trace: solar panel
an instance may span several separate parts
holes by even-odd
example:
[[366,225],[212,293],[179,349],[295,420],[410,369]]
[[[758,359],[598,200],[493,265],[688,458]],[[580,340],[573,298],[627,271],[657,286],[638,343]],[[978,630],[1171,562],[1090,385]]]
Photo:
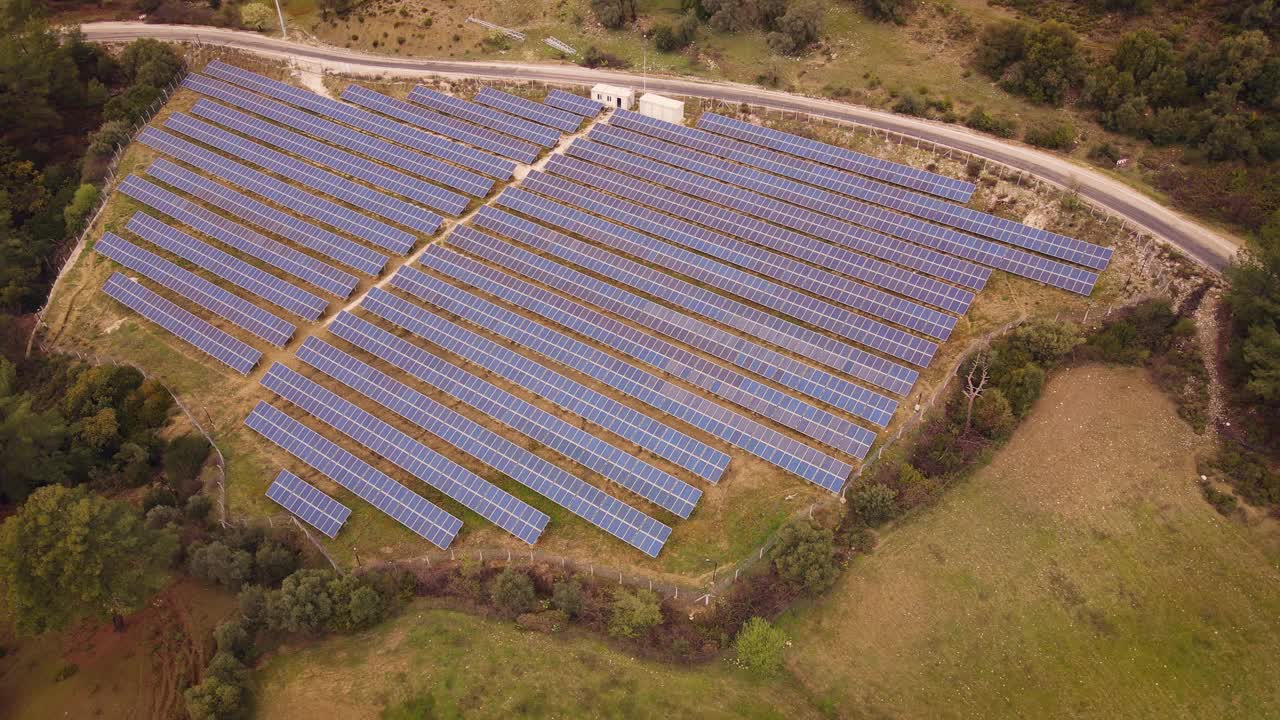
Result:
[[952,227],[1095,269],[1104,269],[1111,256],[1111,249],[1078,240],[900,188],[896,188],[846,172],[699,130],[687,128],[626,111],[619,111],[610,119],[610,124],[774,173]]
[[976,188],[972,183],[932,173],[799,136],[743,122],[712,113],[704,113],[699,117],[698,127],[707,130],[754,143],[907,187],[927,192],[959,202],[968,202]]
[[891,356],[922,367],[927,367],[937,348],[936,344],[773,283],[750,273],[738,270],[617,225],[516,188],[509,188],[496,200],[498,204],[605,244],[652,263],[826,330]]
[[644,498],[684,518],[688,518],[702,493],[698,489],[611,445],[543,410],[372,324],[343,311],[328,328],[333,334],[412,375],[417,379],[450,395]]
[[408,266],[403,266],[392,279],[392,285],[509,340],[573,369],[765,460],[833,492],[838,492],[852,470],[851,466],[727,409],[698,395],[674,386],[649,373],[551,329],[533,322]]
[[544,100],[545,104],[588,118],[595,117],[603,110],[603,105],[593,100],[557,89],[552,89]]
[[712,483],[718,481],[729,461],[729,456],[645,415],[460,326],[375,286],[362,301],[361,307],[467,360],[487,369],[573,413],[634,443]]
[[[822,402],[832,405],[883,427],[888,424],[897,406],[895,401],[751,342],[582,273],[465,226],[459,226],[449,237],[450,245],[582,300],[769,379]],[[436,251],[433,246],[424,257]]]
[[348,297],[358,283],[357,278],[244,227],[138,177],[130,175],[117,187],[122,193],[167,215],[248,255],[280,269],[291,275],[342,298]]
[[[637,178],[684,193],[809,234],[865,254],[893,262],[965,287],[980,290],[989,278],[991,270],[963,259],[904,241],[847,222],[690,173],[685,173],[653,161],[580,138],[566,148],[574,167],[594,168],[584,160],[602,167],[590,171],[595,174],[608,167],[611,179],[623,171]],[[560,164],[550,163],[549,168]]]
[[155,245],[184,259],[271,303],[308,320],[317,320],[327,307],[327,301],[280,279],[264,271],[139,211],[132,216],[126,227],[130,231]]
[[303,185],[313,191],[321,192],[403,226],[428,234],[434,233],[442,220],[438,215],[405,201],[390,196],[256,143],[181,113],[174,113],[165,121],[165,126],[225,152]]
[[157,294],[119,272],[114,272],[103,287],[103,292],[203,352],[242,374],[248,374],[262,356],[260,352]]
[[355,242],[252,199],[221,184],[162,159],[158,159],[146,170],[149,175],[214,206],[235,214],[235,216],[317,252],[339,263],[373,276],[380,274],[389,258]]
[[171,290],[187,300],[277,346],[285,346],[296,330],[295,326],[181,267],[107,231],[93,246],[97,252]]
[[670,528],[469,419],[419,393],[344,352],[314,337],[308,337],[298,352],[299,359],[494,469],[506,475],[651,557],[656,557],[671,532]]
[[261,400],[245,421],[246,425],[314,469],[399,522],[416,534],[443,549],[447,549],[462,526],[462,522],[437,506],[414,493],[402,484],[387,476],[267,402]]
[[546,127],[511,116],[480,105],[455,98],[421,86],[417,86],[408,94],[408,100],[423,105],[439,112],[495,130],[546,148],[554,147],[558,143],[560,134]]
[[475,97],[475,102],[480,103],[519,117],[568,133],[578,132],[583,119],[571,113],[488,87],[484,87]]
[[215,61],[204,68],[205,73],[256,91],[262,94],[305,109],[323,116],[449,161],[492,177],[505,180],[511,177],[515,167],[513,162],[423,131],[405,124],[392,121],[365,110],[219,62]]
[[375,159],[391,167],[427,178],[472,195],[483,197],[492,187],[494,181],[478,174],[394,144],[382,139],[318,117],[275,101],[261,98],[233,85],[192,74],[183,81],[184,86],[243,110],[259,115],[282,125]]
[[948,338],[956,322],[954,317],[769,251],[672,217],[542,173],[531,173],[522,185],[524,189],[541,194],[719,259],[816,295],[942,340]]
[[147,126],[137,137],[141,142],[220,180],[237,186],[310,218],[327,224],[360,239],[402,255],[409,252],[417,238],[411,233],[366,216],[347,207],[318,197],[295,186],[235,162],[164,131]]
[[1096,273],[1001,244],[977,238],[901,215],[895,212],[758,171],[736,170],[729,163],[703,162],[694,157],[693,151],[675,146],[671,151],[658,141],[617,129],[597,127],[587,136],[670,166],[695,169],[708,177],[730,182],[784,201],[806,207],[920,244],[936,248],[971,260],[1074,292],[1088,294],[1097,278]]
[[504,300],[514,306],[551,321],[623,354],[790,428],[803,435],[860,458],[865,456],[875,438],[873,432],[727,368],[565,298],[434,244],[421,258],[422,265]]
[[350,509],[328,496],[318,489],[286,470],[281,470],[265,493],[271,499],[330,538],[334,538],[351,513]]
[[[675,216],[799,258],[828,269],[842,273],[956,314],[965,314],[974,297],[973,292],[813,238],[708,202],[568,157],[556,154],[545,167],[548,172],[600,189],[614,195],[653,207]],[[955,261],[948,256],[936,254],[939,260]],[[984,267],[972,266],[976,270],[989,273]]]
[[487,206],[480,209],[475,218],[477,225],[517,240],[534,248],[689,311],[828,366],[834,369],[901,395],[907,394],[917,378],[916,371],[710,291],[500,210]]
[[410,123],[417,126],[475,146],[493,153],[525,163],[532,163],[541,151],[537,145],[519,140],[451,118],[355,85],[350,85],[342,92],[341,99]]

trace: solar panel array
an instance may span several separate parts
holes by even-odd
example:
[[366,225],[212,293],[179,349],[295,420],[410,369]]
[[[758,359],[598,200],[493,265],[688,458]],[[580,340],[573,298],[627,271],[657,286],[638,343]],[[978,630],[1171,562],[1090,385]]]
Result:
[[535,144],[516,139],[448,117],[356,85],[349,85],[342,93],[342,99],[369,109],[410,123],[417,126],[514,160],[528,164],[535,160],[541,149]]
[[309,337],[297,353],[300,360],[376,402],[490,467],[502,473],[650,556],[655,558],[670,533],[670,528],[458,413],[436,402],[338,349],[314,337]]
[[870,421],[882,427],[887,425],[897,406],[896,401],[799,362],[773,351],[567,267],[465,226],[459,226],[449,237],[450,245],[574,297],[580,299],[740,367],[768,378],[791,389]]
[[683,518],[688,518],[702,493],[696,488],[560,419],[553,415],[370,323],[344,311],[337,316],[329,328],[333,334],[410,374],[418,380],[446,393],[639,495]]
[[727,325],[758,339],[773,344],[900,395],[907,394],[919,375],[916,371],[860,349],[663,273],[500,210],[486,206],[475,215],[476,224],[657,298],[664,300],[693,313]]
[[493,181],[486,177],[392,143],[385,140],[318,117],[275,101],[261,98],[233,85],[192,74],[183,79],[184,86],[243,110],[257,114],[282,125],[378,160],[391,167],[427,178],[471,195],[482,197],[492,188]]
[[439,112],[495,130],[546,148],[554,147],[558,143],[560,134],[546,127],[515,117],[420,86],[416,86],[408,95],[408,100],[423,105]]
[[932,173],[806,138],[725,117],[714,113],[704,113],[699,117],[698,127],[706,130],[751,142],[899,185],[919,190],[960,202],[968,202],[976,188],[972,183]]
[[93,248],[99,253],[171,290],[187,300],[277,346],[285,345],[297,329],[294,325],[252,304],[195,274],[110,232],[105,232]]
[[678,387],[566,335],[531,321],[405,265],[391,280],[394,286],[520,345],[565,365],[765,460],[833,492],[838,492],[852,470],[851,466],[695,394]]
[[305,410],[312,415],[518,538],[529,544],[534,544],[549,522],[548,516],[429,448],[357,406],[284,365],[275,363],[261,381],[263,386]]
[[398,254],[406,254],[417,239],[411,233],[365,216],[346,207],[318,197],[295,186],[245,166],[158,129],[147,127],[137,136],[141,142],[219,179],[249,191],[310,218],[320,221],[377,246],[387,248]]
[[804,182],[969,232],[1095,269],[1104,269],[1112,253],[1110,249],[1029,226],[949,202],[885,184],[752,145],[626,111],[620,111],[609,120],[611,124]]
[[699,199],[565,156],[556,155],[544,166],[548,172],[663,211],[669,214],[781,252],[957,314],[965,314],[974,297],[973,292],[808,236]]
[[248,374],[261,358],[261,352],[235,338],[118,272],[114,272],[103,287],[104,293],[241,374]]
[[603,105],[593,100],[557,89],[552,89],[544,100],[545,104],[588,118],[597,116],[603,109]]
[[130,175],[117,187],[122,193],[242,252],[339,297],[347,298],[359,282],[355,276],[332,267],[305,254],[272,240],[136,176]]
[[158,159],[146,170],[149,175],[216,207],[227,211],[262,228],[321,254],[337,262],[374,277],[381,273],[388,260],[386,256],[348,239],[252,199],[221,184],[162,159]]
[[719,481],[730,459],[727,455],[689,436],[485,338],[408,301],[375,287],[371,289],[361,304],[362,308],[392,322],[448,351],[497,374],[527,390],[628,440],[712,483]]
[[330,538],[335,537],[350,514],[350,509],[326,495],[318,489],[286,470],[281,470],[267,490],[265,495]]
[[568,133],[578,132],[583,119],[574,114],[485,86],[475,97],[475,102],[480,103],[516,116]]
[[133,215],[126,226],[128,230],[155,245],[186,260],[267,301],[308,320],[316,320],[328,306],[327,301],[280,279],[264,271],[139,211]]
[[492,177],[505,180],[511,177],[515,167],[513,162],[388,119],[367,111],[215,60],[206,67],[204,73],[316,113],[331,120],[335,120]]
[[246,425],[300,460],[399,522],[416,534],[443,549],[447,549],[461,528],[462,522],[436,505],[421,497],[300,422],[265,401],[261,401],[244,421]]

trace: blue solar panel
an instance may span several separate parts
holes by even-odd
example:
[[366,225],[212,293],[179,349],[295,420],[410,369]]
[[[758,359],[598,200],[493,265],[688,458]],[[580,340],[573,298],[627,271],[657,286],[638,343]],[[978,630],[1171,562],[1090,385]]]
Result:
[[547,148],[554,147],[559,141],[559,133],[543,126],[515,117],[417,85],[408,96],[408,100],[425,106],[437,111]]
[[114,272],[103,287],[103,292],[198,349],[242,374],[248,374],[260,359],[261,353],[257,350],[180,307],[120,273]]
[[898,394],[906,395],[917,378],[917,372],[893,362],[679,279],[492,207],[483,207],[475,217],[477,225],[512,238],[551,255],[727,326]]
[[526,163],[532,163],[541,151],[537,145],[519,140],[451,118],[355,85],[350,85],[342,92],[341,99],[381,113],[494,153]]
[[516,188],[509,188],[496,200],[498,204],[608,245],[655,264],[826,330],[891,356],[922,367],[927,367],[937,348],[937,344],[760,278],[701,256]]
[[712,113],[704,113],[699,118],[698,127],[848,170],[896,184],[909,187],[960,202],[968,202],[976,188],[972,183],[932,173],[817,141],[739,121]]
[[[572,269],[465,226],[459,226],[449,237],[450,245],[572,296],[578,298],[726,361],[775,381],[789,388],[868,420],[882,427],[887,425],[897,407],[896,401],[855,385],[831,374],[803,364],[786,356]],[[433,246],[423,257],[438,251]]]
[[350,514],[350,509],[326,495],[318,489],[286,470],[281,470],[265,493],[271,499],[330,538],[335,537]]
[[597,116],[603,109],[602,104],[588,98],[572,94],[558,89],[554,89],[549,92],[544,101],[548,105],[588,118]]
[[415,494],[402,484],[387,476],[265,401],[260,401],[245,421],[246,425],[300,460],[399,522],[416,534],[443,549],[447,549],[462,526],[462,522],[432,503]]
[[565,298],[434,244],[420,259],[423,265],[502,299],[512,305],[547,319],[621,353],[779,423],[813,439],[860,458],[865,456],[875,438],[873,432],[669,343]]
[[545,166],[548,172],[571,179],[614,195],[656,208],[669,214],[784,253],[873,284],[956,314],[964,314],[975,296],[972,292],[813,238],[671,190],[592,165],[573,158],[556,155]]
[[484,87],[475,97],[475,102],[480,103],[549,127],[555,128],[566,133],[578,132],[583,119],[574,114],[488,87]]
[[696,488],[634,457],[545,411],[372,324],[343,311],[328,328],[337,336],[412,375],[417,379],[466,403],[478,410],[683,518],[688,518],[702,493]]
[[215,61],[204,68],[205,73],[256,91],[262,94],[305,109],[323,116],[449,161],[492,177],[504,180],[511,178],[515,167],[513,162],[423,131],[405,124],[392,121],[365,110],[219,62]]
[[348,297],[358,283],[357,278],[244,227],[138,177],[130,175],[117,187],[122,193],[236,249],[342,298]]
[[407,253],[416,241],[416,237],[411,233],[366,216],[347,207],[318,197],[295,186],[235,162],[164,131],[148,127],[138,135],[138,140],[150,146],[225,182],[233,184],[310,218],[327,224],[360,239],[402,255]]
[[218,99],[240,109],[257,114],[282,125],[375,159],[391,167],[427,178],[472,195],[483,197],[492,187],[493,181],[480,175],[386,141],[274,101],[261,98],[245,90],[223,82],[189,74],[182,85],[198,92]]
[[460,326],[375,286],[366,296],[361,307],[404,328],[452,353],[477,364],[564,408],[713,483],[718,481],[729,461],[729,456],[655,420]]
[[839,492],[852,470],[851,466],[697,395],[674,386],[660,378],[561,333],[550,329],[405,265],[391,280],[394,286],[520,345],[576,370],[779,467],[833,492]]
[[1098,275],[1074,266],[901,215],[895,212],[782,178],[714,159],[704,162],[692,151],[614,128],[595,127],[588,137],[666,164],[674,168],[691,168],[708,177],[730,182],[784,201],[807,207],[924,245],[938,248],[953,254],[1074,292],[1088,295]]
[[234,214],[235,216],[317,252],[339,263],[373,276],[380,274],[388,260],[386,256],[348,239],[252,199],[217,182],[192,172],[163,159],[158,159],[146,170],[149,175],[214,206]]
[[869,230],[847,222],[690,173],[686,173],[656,162],[600,144],[580,139],[568,146],[567,153],[582,160],[571,160],[581,166],[583,160],[626,173],[648,181],[801,231],[867,254],[976,290],[982,289],[991,274],[989,269],[963,259]]
[[295,326],[181,267],[161,257],[143,249],[107,231],[93,247],[97,252],[171,290],[187,300],[277,346],[285,346],[296,330]]
[[687,128],[625,111],[619,111],[609,120],[611,124],[763,170],[821,187],[945,225],[1095,269],[1104,269],[1112,253],[1110,249],[1039,229],[905,189],[892,187],[876,181],[696,129]]
[[316,337],[308,337],[297,353],[300,360],[389,409],[428,432],[570,511],[651,557],[656,557],[671,531],[669,527],[611,496],[469,419],[419,393]]
[[126,227],[130,231],[157,246],[205,269],[263,299],[308,320],[317,320],[327,307],[327,301],[280,279],[264,271],[139,211],[133,215]]
[[245,139],[239,136],[180,113],[174,113],[165,121],[165,126],[246,161],[301,184],[311,190],[324,193],[403,226],[428,234],[435,232],[443,218],[434,213],[409,203]]
[[362,409],[284,365],[275,363],[261,381],[263,386],[305,410],[317,418],[527,543],[534,544],[549,522],[548,516],[434,451]]
[[524,189],[556,199],[595,214],[676,243],[794,287],[942,340],[948,339],[956,321],[954,317],[783,256],[669,216],[542,173],[531,173],[522,185]]

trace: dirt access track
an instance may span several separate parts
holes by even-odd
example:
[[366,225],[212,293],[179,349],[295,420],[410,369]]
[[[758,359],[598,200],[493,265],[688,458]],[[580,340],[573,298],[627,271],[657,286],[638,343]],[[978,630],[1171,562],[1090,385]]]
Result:
[[[748,85],[648,75],[643,82],[649,90],[736,103],[747,103],[890,131],[982,157],[1029,173],[1042,180],[1070,190],[1177,248],[1214,272],[1224,269],[1238,249],[1239,243],[1170,209],[1106,174],[1063,158],[1016,143],[985,136],[962,127],[898,115],[823,99],[772,91]],[[80,26],[87,39],[96,42],[125,42],[140,38],[225,46],[276,59],[307,64],[319,70],[345,74],[413,77],[430,75],[448,77],[588,85],[602,82],[635,86],[642,79],[633,73],[589,69],[569,64],[536,64],[397,58],[219,28],[127,22],[99,22]]]

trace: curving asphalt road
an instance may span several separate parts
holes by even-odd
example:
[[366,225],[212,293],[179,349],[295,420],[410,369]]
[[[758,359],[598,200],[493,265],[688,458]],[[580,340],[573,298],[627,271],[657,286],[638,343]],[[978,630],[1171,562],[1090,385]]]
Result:
[[368,54],[341,48],[292,41],[252,33],[201,26],[164,25],[129,22],[99,22],[80,26],[88,40],[98,42],[124,42],[139,38],[220,45],[279,59],[299,61],[333,72],[370,75],[439,76],[589,85],[601,82],[631,86],[643,85],[653,91],[761,106],[859,124],[906,135],[982,157],[1022,170],[1052,184],[1077,191],[1080,195],[1172,245],[1212,270],[1221,271],[1238,250],[1237,242],[1157,202],[1117,180],[1062,157],[959,127],[821,99],[769,90],[747,85],[657,76],[644,78],[632,73],[590,69],[568,64],[539,64],[399,58]]

